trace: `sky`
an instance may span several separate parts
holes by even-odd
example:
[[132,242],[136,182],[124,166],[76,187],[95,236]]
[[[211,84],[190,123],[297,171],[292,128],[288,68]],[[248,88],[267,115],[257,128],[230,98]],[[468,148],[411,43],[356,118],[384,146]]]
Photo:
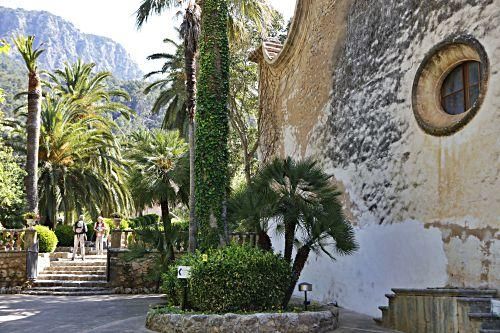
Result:
[[[156,69],[161,65],[152,61],[147,61],[146,58],[149,54],[165,51],[165,47],[162,41],[165,37],[176,38],[177,34],[174,28],[179,26],[180,22],[175,15],[180,9],[173,9],[158,16],[152,16],[144,26],[138,31],[135,25],[135,11],[139,6],[142,0],[18,0],[0,0],[0,6],[33,10],[44,10],[62,17],[71,22],[84,33],[106,36],[122,44],[130,54],[132,58],[141,68],[145,73]],[[286,22],[293,15],[296,0],[269,0],[272,5],[284,15]]]

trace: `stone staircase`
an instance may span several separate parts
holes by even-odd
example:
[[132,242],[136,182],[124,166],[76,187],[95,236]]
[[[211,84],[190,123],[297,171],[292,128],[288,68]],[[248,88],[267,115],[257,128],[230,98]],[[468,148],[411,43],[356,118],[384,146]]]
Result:
[[36,295],[49,295],[76,296],[99,295],[110,294],[113,292],[107,287],[106,270],[106,256],[87,255],[85,262],[79,258],[73,261],[65,256],[61,256],[51,262],[50,266],[38,274],[38,277],[31,288],[24,291],[23,294]]
[[497,295],[497,290],[481,289],[392,289],[393,293],[387,295],[389,305],[378,307],[382,312],[382,318],[375,318],[375,321],[384,327],[399,330],[406,333],[417,333],[430,332],[437,333],[446,332],[469,333],[500,333],[500,318],[492,312],[492,301]]

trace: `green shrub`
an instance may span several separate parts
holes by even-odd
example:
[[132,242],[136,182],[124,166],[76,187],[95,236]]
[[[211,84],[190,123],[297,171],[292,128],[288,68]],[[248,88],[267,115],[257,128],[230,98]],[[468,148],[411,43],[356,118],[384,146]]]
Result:
[[[107,226],[110,233],[111,233],[111,231],[115,229],[115,227],[114,220],[111,218],[104,218],[103,220],[104,222]],[[122,219],[119,227],[120,230],[129,229],[129,223],[127,219]],[[94,222],[92,225],[92,231],[93,229]]]
[[159,223],[160,219],[160,216],[156,214],[146,214],[148,215],[141,216],[134,218],[130,219],[129,224],[132,229],[135,229],[143,226],[147,226]]
[[191,266],[191,277],[188,281],[189,285],[188,300],[192,308],[198,311],[222,313],[236,311],[262,311],[280,308],[286,290],[290,283],[291,271],[290,264],[277,255],[247,246],[233,245],[219,249],[215,249],[208,252],[208,260],[204,262],[200,253],[193,255],[187,255],[179,259],[163,277],[163,283],[162,288],[171,304],[178,304],[182,298],[183,282],[177,279],[177,265],[183,265]]
[[56,227],[55,232],[56,236],[58,240],[58,245],[61,246],[66,246],[66,247],[75,245],[74,244],[74,234],[73,230],[72,225],[63,225],[61,224]]
[[50,230],[49,228],[45,226],[38,225],[34,227],[36,231],[37,231],[39,243],[39,252],[42,253],[51,253],[55,250],[58,243],[58,239],[54,231]]

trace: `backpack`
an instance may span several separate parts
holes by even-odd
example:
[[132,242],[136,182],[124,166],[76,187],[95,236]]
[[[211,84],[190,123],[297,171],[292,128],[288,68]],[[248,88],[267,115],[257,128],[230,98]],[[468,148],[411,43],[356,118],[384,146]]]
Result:
[[84,221],[77,221],[74,226],[74,230],[76,234],[85,234],[87,231],[87,227]]

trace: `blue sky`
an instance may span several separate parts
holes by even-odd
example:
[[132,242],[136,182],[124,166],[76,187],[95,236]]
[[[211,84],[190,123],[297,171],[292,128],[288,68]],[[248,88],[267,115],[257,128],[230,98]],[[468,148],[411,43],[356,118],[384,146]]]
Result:
[[[157,69],[158,65],[151,61],[146,61],[146,56],[163,50],[164,46],[162,41],[165,37],[176,38],[174,28],[179,24],[174,16],[179,9],[174,9],[160,16],[152,17],[140,31],[136,31],[134,12],[139,6],[141,0],[10,0],[0,0],[0,6],[33,10],[45,10],[62,17],[72,22],[83,32],[106,36],[111,38],[123,44],[132,57],[145,72]],[[296,0],[269,0],[272,5],[284,15],[287,20],[293,15]]]

